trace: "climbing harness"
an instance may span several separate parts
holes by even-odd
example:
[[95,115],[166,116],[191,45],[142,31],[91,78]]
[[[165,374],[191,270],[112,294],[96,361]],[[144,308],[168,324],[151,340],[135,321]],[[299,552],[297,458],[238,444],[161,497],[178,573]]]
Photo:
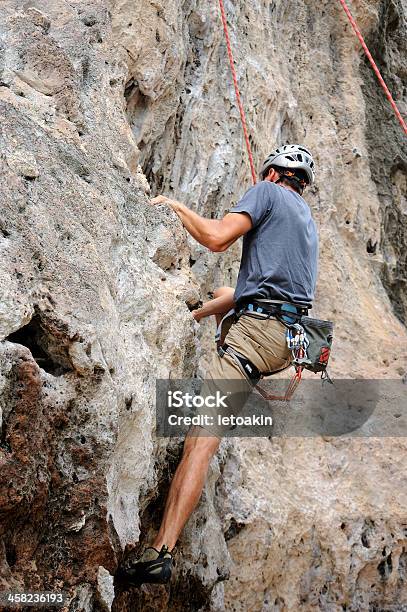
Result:
[[234,63],[234,60],[231,46],[223,0],[219,0],[222,22],[226,40],[226,43],[230,66],[239,110],[248,154],[250,167],[254,185],[257,181],[256,174],[250,142],[247,127],[244,108],[241,100]]
[[369,50],[353,16],[345,0],[339,0],[351,24],[353,29],[361,44],[367,56],[378,79],[384,91],[387,98],[388,99],[405,134],[407,134],[407,126],[403,119],[399,110],[383,78]]
[[[215,338],[219,356],[223,357],[226,353],[232,358],[243,372],[246,378],[264,399],[278,401],[289,401],[292,397],[302,378],[304,368],[316,373],[321,373],[321,380],[332,383],[327,371],[328,364],[333,338],[333,322],[308,317],[308,308],[288,303],[253,301],[231,310],[224,316],[217,330]],[[285,325],[287,345],[291,352],[291,358],[288,364],[281,369],[269,372],[262,372],[246,357],[224,341],[232,324],[236,323],[243,314],[262,319],[275,318]],[[274,375],[286,369],[292,365],[295,367],[295,372],[284,394],[280,395],[270,394],[258,384],[261,379]]]

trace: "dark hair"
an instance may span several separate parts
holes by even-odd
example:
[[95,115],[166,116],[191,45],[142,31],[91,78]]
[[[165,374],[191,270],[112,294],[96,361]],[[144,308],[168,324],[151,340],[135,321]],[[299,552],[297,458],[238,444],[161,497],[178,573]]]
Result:
[[308,177],[305,171],[300,169],[294,169],[289,171],[290,176],[287,176],[287,169],[272,165],[267,171],[267,174],[271,167],[280,174],[280,178],[277,182],[289,185],[293,189],[300,195],[302,195],[305,187],[308,183]]

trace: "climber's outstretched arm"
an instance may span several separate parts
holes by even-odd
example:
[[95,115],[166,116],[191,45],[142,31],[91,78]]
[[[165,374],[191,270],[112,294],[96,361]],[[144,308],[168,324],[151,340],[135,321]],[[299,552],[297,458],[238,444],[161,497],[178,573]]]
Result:
[[202,307],[192,311],[193,318],[198,322],[203,318],[213,315],[216,315],[216,324],[218,325],[225,314],[230,310],[235,307],[234,294],[234,289],[230,287],[220,287],[214,291],[214,299],[207,301],[209,302],[204,303]]
[[252,222],[250,216],[245,213],[228,213],[222,220],[208,219],[202,217],[181,203],[161,195],[151,200],[152,204],[168,204],[180,218],[185,228],[195,240],[215,253],[224,251],[228,248],[240,237],[247,233],[252,227]]

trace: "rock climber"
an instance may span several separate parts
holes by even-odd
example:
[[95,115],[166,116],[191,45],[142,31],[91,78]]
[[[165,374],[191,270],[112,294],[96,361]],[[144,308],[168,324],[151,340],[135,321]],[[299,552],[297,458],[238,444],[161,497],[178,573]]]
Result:
[[[236,206],[220,220],[203,218],[183,204],[161,195],[151,200],[154,205],[166,204],[176,213],[191,236],[201,244],[214,252],[224,252],[243,235],[243,248],[236,290],[225,286],[215,292],[215,298],[193,312],[195,320],[214,314],[218,323],[230,308],[244,312],[226,333],[227,349],[215,354],[207,378],[213,381],[237,379],[247,380],[247,376],[235,356],[248,360],[252,368],[261,373],[278,371],[290,365],[290,353],[286,340],[286,329],[279,315],[289,312],[291,316],[306,314],[312,306],[317,276],[318,243],[317,230],[308,205],[302,197],[304,189],[314,182],[314,161],[311,154],[305,147],[296,144],[283,146],[273,151],[264,161],[260,174],[262,180],[248,190]],[[222,431],[215,428],[192,427],[185,439],[182,458],[171,483],[161,525],[152,546],[146,549],[140,558],[125,564],[120,570],[120,578],[130,585],[139,585],[143,583],[166,583],[170,578],[173,565],[172,551],[185,524],[198,503],[206,479],[209,463],[219,447]],[[254,311],[267,314],[266,318],[251,316]]]

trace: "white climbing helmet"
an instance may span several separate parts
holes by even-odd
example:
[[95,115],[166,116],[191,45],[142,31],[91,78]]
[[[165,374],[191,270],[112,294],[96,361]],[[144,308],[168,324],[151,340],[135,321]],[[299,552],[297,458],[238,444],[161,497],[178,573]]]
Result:
[[297,144],[285,145],[271,152],[264,162],[260,174],[263,180],[267,173],[267,171],[272,166],[277,166],[289,170],[295,170],[299,169],[304,171],[308,178],[308,184],[313,184],[315,179],[315,163],[309,150],[302,146]]

